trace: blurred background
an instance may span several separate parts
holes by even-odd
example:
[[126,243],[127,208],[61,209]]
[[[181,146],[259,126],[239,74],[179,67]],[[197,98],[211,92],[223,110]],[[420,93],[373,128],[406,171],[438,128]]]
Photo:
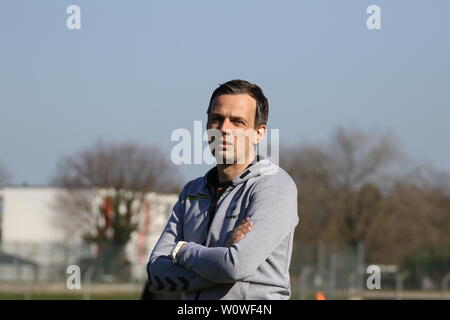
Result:
[[[270,101],[269,128],[280,130],[279,164],[294,178],[299,188],[300,223],[296,231],[291,267],[292,299],[449,299],[450,263],[450,67],[450,25],[446,16],[450,9],[449,1],[388,0],[321,0],[171,1],[3,0],[0,9],[0,299],[140,299],[144,292],[147,259],[186,181],[203,175],[212,165],[171,163],[172,131],[183,127],[193,134],[194,121],[206,121],[207,106],[212,92],[219,84],[232,79],[244,79],[259,85]],[[378,5],[381,15],[381,29],[369,30],[366,24],[369,5]],[[381,290],[369,290],[367,284],[369,265],[378,265],[381,272]],[[71,4],[80,7],[80,29],[69,30],[66,23],[71,14],[65,12]],[[80,289],[68,289],[69,265],[80,266]],[[148,298],[174,298],[170,296],[144,296]]]

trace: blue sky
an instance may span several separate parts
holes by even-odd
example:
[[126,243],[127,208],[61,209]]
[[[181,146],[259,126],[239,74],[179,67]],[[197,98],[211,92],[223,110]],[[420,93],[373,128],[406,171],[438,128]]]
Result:
[[[414,159],[450,171],[450,123],[450,2],[445,0],[425,1],[401,0],[392,1],[338,0],[281,1],[243,0],[222,1],[208,0],[177,1],[45,0],[37,1],[1,0],[0,8],[0,161],[12,173],[12,183],[47,184],[54,171],[58,158],[91,145],[100,138],[116,141],[132,140],[161,147],[168,155],[174,143],[170,141],[170,133],[177,128],[193,129],[193,120],[205,120],[206,107],[212,92],[218,84],[234,78],[246,79],[262,87],[270,101],[269,128],[279,128],[281,143],[292,144],[304,140],[319,141],[327,138],[337,125],[355,125],[360,128],[389,130],[397,136],[404,150]],[[372,4],[380,5],[382,30],[366,29],[366,8]],[[81,7],[81,30],[66,29],[66,9],[71,3]],[[201,175],[207,167],[185,165],[180,172],[188,179]]]

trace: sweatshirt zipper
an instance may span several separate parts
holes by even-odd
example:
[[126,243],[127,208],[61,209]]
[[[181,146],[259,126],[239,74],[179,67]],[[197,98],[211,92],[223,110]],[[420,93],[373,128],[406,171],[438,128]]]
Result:
[[[216,209],[217,209],[217,205],[219,201],[228,189],[231,186],[228,186],[226,190],[216,199],[215,197],[215,193],[212,192],[210,187],[208,185],[208,190],[211,196],[212,200],[208,210],[209,219],[208,220],[208,224],[207,235],[209,234],[210,228],[212,224],[212,221],[214,217]],[[195,300],[199,300],[199,296],[202,290],[200,290],[196,293]],[[208,239],[205,239],[205,243],[204,241],[203,245],[206,245],[206,240]],[[214,210],[212,210],[213,204],[214,206]],[[212,212],[214,212],[214,216],[213,214]]]
[[[214,202],[214,194],[212,192],[210,187],[208,185],[207,187],[209,192],[211,196],[211,200],[212,198],[210,205],[208,209],[208,216],[210,216],[211,214],[211,209]],[[199,296],[202,290],[201,290],[197,291],[194,301],[195,300],[199,300]],[[207,234],[207,236],[209,232],[209,228],[210,226],[209,221],[208,221],[208,225]],[[206,244],[206,240],[207,240],[206,238],[203,244],[204,245]],[[210,221],[211,220],[213,219],[210,217],[208,217]]]

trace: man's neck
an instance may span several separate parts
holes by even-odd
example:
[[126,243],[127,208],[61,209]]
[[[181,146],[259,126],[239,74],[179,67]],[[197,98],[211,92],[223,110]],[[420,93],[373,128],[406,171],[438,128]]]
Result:
[[218,174],[218,178],[220,182],[229,181],[234,179],[240,175],[248,166],[254,159],[256,155],[253,155],[248,157],[245,163],[227,164],[218,164],[217,167]]

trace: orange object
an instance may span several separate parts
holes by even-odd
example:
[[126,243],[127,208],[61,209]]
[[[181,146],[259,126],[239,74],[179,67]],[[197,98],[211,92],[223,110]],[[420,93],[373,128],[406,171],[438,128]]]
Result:
[[105,220],[105,224],[106,228],[108,228],[112,226],[112,220],[114,213],[113,203],[113,199],[111,197],[107,196],[103,198],[103,213]]
[[316,300],[326,300],[326,298],[323,292],[322,291],[318,291],[317,293],[316,291]]

